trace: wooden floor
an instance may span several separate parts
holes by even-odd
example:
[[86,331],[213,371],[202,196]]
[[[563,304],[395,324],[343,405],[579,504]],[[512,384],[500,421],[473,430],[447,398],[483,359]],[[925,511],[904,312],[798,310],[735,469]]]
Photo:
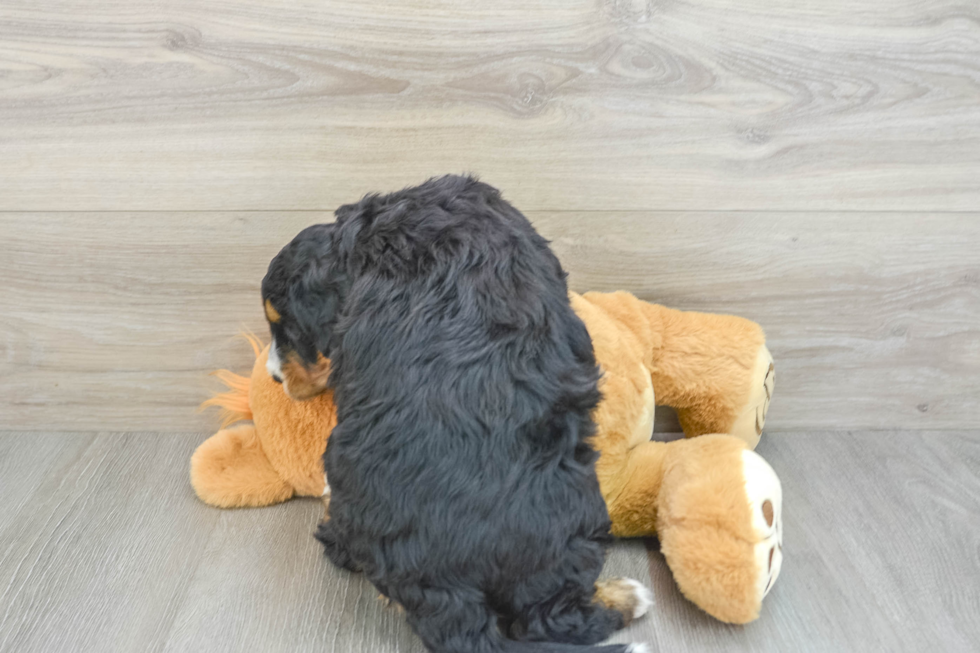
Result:
[[[423,649],[400,615],[383,608],[364,578],[330,567],[311,534],[323,510],[317,500],[300,500],[266,509],[223,511],[198,503],[187,482],[188,457],[202,436],[153,433],[30,433],[0,434],[0,652],[9,653],[180,651],[295,653],[422,653]],[[767,433],[759,449],[781,476],[784,487],[785,564],[778,582],[766,600],[761,619],[745,627],[723,626],[680,597],[654,541],[621,541],[613,547],[604,573],[631,576],[651,585],[656,597],[652,613],[615,638],[619,641],[647,641],[655,651],[827,651],[980,651],[980,432]]]

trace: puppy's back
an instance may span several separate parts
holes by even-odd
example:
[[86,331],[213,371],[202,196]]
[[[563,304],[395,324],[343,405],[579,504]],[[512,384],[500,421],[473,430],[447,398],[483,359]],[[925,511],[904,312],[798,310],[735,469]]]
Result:
[[[536,433],[550,430],[540,424],[555,407],[589,413],[598,400],[597,372],[589,334],[568,303],[565,273],[546,242],[519,211],[503,200],[496,189],[468,177],[449,176],[385,196],[373,195],[338,210],[338,239],[345,244],[352,276],[358,280],[344,309],[350,318],[341,327],[344,345],[334,360],[334,379],[341,393],[350,384],[365,389],[363,396],[342,396],[338,401],[397,402],[396,397],[413,404],[416,392],[428,397],[427,407],[437,410],[433,418],[443,418],[448,410],[463,422],[479,420],[482,432],[497,425],[505,430],[496,438],[536,439]],[[514,429],[521,424],[530,424],[532,433]]]
[[538,592],[559,594],[574,585],[586,613],[603,559],[602,543],[608,540],[609,520],[594,472],[595,453],[587,441],[593,432],[591,413],[599,401],[598,373],[588,333],[569,305],[564,272],[543,237],[493,188],[467,177],[445,177],[386,196],[370,196],[338,210],[336,242],[351,277],[331,373],[339,422],[330,439],[325,460],[332,491],[331,522],[320,531],[333,547],[342,532],[345,551],[379,588],[413,612],[431,609],[425,587],[439,587],[450,596],[482,596],[483,609],[517,621],[532,613]]

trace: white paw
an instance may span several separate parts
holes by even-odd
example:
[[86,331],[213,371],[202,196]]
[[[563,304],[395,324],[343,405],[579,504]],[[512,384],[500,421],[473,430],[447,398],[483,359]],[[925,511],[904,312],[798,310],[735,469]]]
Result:
[[653,594],[649,589],[636,580],[626,578],[622,579],[633,588],[635,597],[637,601],[636,607],[634,609],[633,619],[637,619],[647,613],[649,609],[653,604]]
[[771,589],[779,575],[783,559],[782,548],[782,494],[780,481],[772,468],[761,456],[750,450],[743,450],[742,455],[746,493],[752,518],[752,524],[759,538],[754,550],[757,567],[759,574],[756,581],[757,598],[760,602]]
[[650,653],[649,647],[644,643],[633,643],[626,649],[626,653]]

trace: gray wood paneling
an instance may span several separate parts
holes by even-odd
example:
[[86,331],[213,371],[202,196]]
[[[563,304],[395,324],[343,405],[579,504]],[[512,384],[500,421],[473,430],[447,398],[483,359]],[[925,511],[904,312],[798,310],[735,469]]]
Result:
[[[622,212],[529,212],[529,216],[554,245],[576,290],[631,290],[640,297],[682,309],[734,313],[759,321],[766,330],[777,367],[777,389],[767,425],[774,430],[803,429],[970,428],[980,420],[980,214],[855,213],[821,214]],[[270,257],[303,226],[332,217],[320,212],[62,213],[0,215],[0,394],[1,425],[24,429],[203,430],[214,427],[214,416],[193,410],[216,384],[206,374],[221,366],[244,372],[251,370],[251,349],[234,336],[243,326],[267,334],[259,303],[259,285]],[[665,410],[657,425],[660,430],[677,429]]]
[[76,210],[329,209],[369,189],[407,184],[439,172],[478,171],[527,209],[977,210],[980,199],[980,6],[961,0],[852,0],[801,4],[793,0],[654,2],[649,0],[454,2],[352,2],[183,0],[114,2],[7,0],[0,9],[0,143],[0,210]]

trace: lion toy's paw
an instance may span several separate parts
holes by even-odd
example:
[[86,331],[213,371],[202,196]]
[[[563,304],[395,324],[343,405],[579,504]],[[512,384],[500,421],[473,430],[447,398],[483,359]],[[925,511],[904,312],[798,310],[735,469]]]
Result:
[[777,579],[782,563],[782,489],[777,475],[762,457],[746,448],[742,441],[731,436],[713,435],[685,441],[667,463],[658,509],[658,528],[663,553],[683,594],[715,618],[729,623],[746,623],[758,617],[762,601]]

